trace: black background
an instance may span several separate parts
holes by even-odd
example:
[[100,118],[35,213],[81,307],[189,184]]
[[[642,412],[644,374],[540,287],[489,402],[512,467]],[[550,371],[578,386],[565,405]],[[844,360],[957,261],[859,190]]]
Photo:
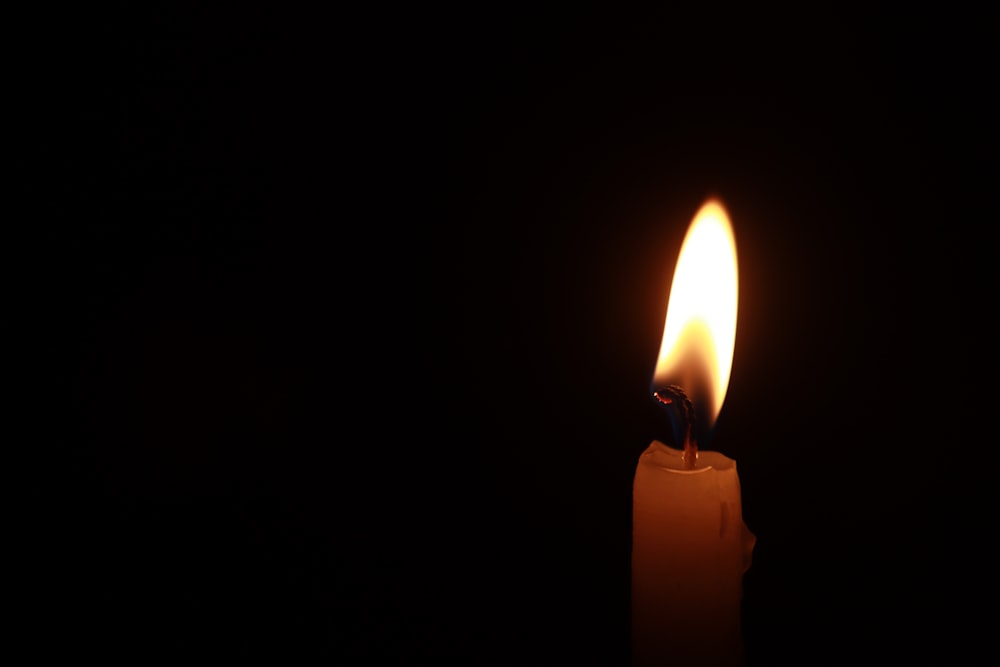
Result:
[[740,310],[731,385],[710,445],[739,462],[745,520],[759,540],[745,581],[744,626],[748,663],[974,655],[989,632],[996,588],[992,555],[992,433],[985,429],[992,386],[993,24],[976,15],[771,9],[425,8],[306,12],[244,5],[214,9],[144,5],[64,13],[31,52],[39,76],[39,194],[32,209],[44,240],[31,262],[11,247],[12,291],[27,298],[33,352],[25,356],[45,400],[26,450],[29,490],[22,496],[27,600],[20,615],[35,653],[143,662],[154,657],[357,663],[455,657],[473,665],[533,658],[627,665],[631,483],[637,458],[659,425],[648,394],[674,265],[687,224],[708,195],[721,197],[733,218],[740,262]]

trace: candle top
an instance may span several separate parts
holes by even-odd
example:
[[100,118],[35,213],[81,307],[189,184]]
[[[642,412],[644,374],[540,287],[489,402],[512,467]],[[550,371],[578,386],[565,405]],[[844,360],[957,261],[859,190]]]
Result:
[[735,467],[735,461],[719,452],[699,450],[697,460],[693,468],[688,467],[683,458],[683,451],[669,446],[655,439],[644,453],[642,457],[649,457],[648,462],[661,468],[680,474],[697,474],[712,470],[728,470]]

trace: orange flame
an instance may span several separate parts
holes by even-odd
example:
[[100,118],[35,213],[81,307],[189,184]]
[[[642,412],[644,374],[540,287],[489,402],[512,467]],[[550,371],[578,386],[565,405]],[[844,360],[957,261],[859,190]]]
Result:
[[738,271],[735,239],[728,214],[719,201],[710,199],[700,208],[690,225],[682,245],[671,286],[662,341],[654,376],[654,384],[659,387],[677,383],[690,393],[704,396],[711,404],[704,407],[712,425],[720,412],[728,387],[734,350],[738,299]]

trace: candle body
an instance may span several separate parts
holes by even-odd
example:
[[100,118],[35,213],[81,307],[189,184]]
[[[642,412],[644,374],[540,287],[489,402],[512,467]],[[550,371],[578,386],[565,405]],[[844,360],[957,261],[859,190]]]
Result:
[[654,440],[639,458],[633,488],[632,603],[633,665],[740,665],[744,663],[741,621],[742,579],[750,564],[755,538],[743,522],[739,480],[734,461],[717,452],[701,451],[695,469],[687,469],[679,451]]

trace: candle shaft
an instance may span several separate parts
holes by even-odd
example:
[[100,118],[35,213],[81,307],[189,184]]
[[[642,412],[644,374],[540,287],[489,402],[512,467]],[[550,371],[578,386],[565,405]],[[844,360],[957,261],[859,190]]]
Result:
[[739,481],[734,461],[716,452],[702,451],[696,469],[689,469],[682,459],[682,452],[654,440],[641,456],[636,470],[633,492],[632,614],[633,666],[642,667],[649,665],[743,665],[741,625],[742,578],[749,566],[755,538],[743,522]]

